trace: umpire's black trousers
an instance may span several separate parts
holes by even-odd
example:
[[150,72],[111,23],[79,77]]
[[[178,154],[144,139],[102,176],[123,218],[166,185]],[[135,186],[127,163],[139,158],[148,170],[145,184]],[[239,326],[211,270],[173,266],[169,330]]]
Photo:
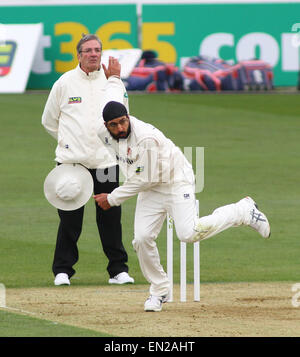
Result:
[[[82,229],[84,210],[84,206],[76,210],[68,211],[58,210],[60,220],[52,269],[54,274],[63,273],[67,273],[69,278],[76,273],[73,266],[79,259],[77,243],[80,236]],[[121,272],[128,272],[128,267],[127,265],[128,257],[122,242],[121,211],[121,206],[113,207],[106,211],[102,210],[95,202],[96,208],[96,220],[100,237],[102,244],[103,250],[108,259],[108,263],[107,270],[110,277],[113,277]],[[109,168],[111,174],[109,175],[112,179],[102,182],[104,177],[108,177],[107,173],[108,169],[90,169],[89,171],[93,177],[94,185],[94,194],[105,193],[110,193],[118,186],[119,176],[119,166]]]

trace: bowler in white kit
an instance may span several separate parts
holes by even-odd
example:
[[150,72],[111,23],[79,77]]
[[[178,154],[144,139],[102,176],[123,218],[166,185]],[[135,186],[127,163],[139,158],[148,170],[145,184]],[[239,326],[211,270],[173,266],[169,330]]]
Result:
[[142,273],[150,284],[150,295],[144,306],[145,311],[161,311],[163,303],[167,301],[170,287],[169,279],[160,262],[160,257],[155,240],[159,234],[168,212],[172,216],[177,236],[180,241],[190,243],[209,238],[226,229],[242,225],[253,227],[263,238],[268,238],[270,234],[270,227],[267,217],[260,211],[252,198],[246,197],[237,202],[217,208],[212,214],[200,218],[197,214],[195,192],[195,179],[192,167],[179,148],[159,130],[152,125],[144,122],[128,114],[126,107],[119,102],[109,101],[103,109],[104,124],[99,131],[98,135],[110,152],[115,155],[126,179],[123,185],[115,189],[110,194],[104,193],[98,194],[93,197],[102,209],[107,210],[114,206],[118,206],[131,197],[138,195],[135,216],[133,246],[137,254]]

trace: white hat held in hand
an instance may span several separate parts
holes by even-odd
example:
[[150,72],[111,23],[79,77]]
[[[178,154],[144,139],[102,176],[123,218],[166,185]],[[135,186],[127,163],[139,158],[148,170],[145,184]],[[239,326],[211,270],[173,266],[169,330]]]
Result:
[[90,198],[93,192],[93,178],[89,171],[83,166],[79,164],[61,164],[54,168],[47,176],[44,183],[44,193],[46,198],[50,204],[59,209],[67,211],[75,210],[85,205]]

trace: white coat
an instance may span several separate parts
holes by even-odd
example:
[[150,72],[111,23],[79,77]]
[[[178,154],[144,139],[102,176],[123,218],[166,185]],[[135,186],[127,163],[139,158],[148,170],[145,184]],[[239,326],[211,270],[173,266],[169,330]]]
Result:
[[107,79],[103,69],[86,74],[78,65],[76,68],[63,74],[54,84],[47,100],[42,117],[42,124],[50,135],[57,139],[56,156],[55,161],[62,163],[79,163],[90,169],[105,168],[116,165],[116,160],[111,157],[98,137],[97,133],[101,125],[103,125],[102,112],[103,108],[108,101],[113,100],[119,101],[126,106],[128,111],[128,98],[124,84],[120,79],[114,76]]

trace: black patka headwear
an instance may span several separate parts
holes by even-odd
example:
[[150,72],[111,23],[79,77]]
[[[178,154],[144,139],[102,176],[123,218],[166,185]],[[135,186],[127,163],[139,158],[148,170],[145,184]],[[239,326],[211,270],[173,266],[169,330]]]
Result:
[[126,115],[127,116],[128,115],[127,110],[125,106],[119,102],[113,101],[109,101],[105,106],[103,110],[103,118],[105,122],[107,122],[116,118],[121,117]]

